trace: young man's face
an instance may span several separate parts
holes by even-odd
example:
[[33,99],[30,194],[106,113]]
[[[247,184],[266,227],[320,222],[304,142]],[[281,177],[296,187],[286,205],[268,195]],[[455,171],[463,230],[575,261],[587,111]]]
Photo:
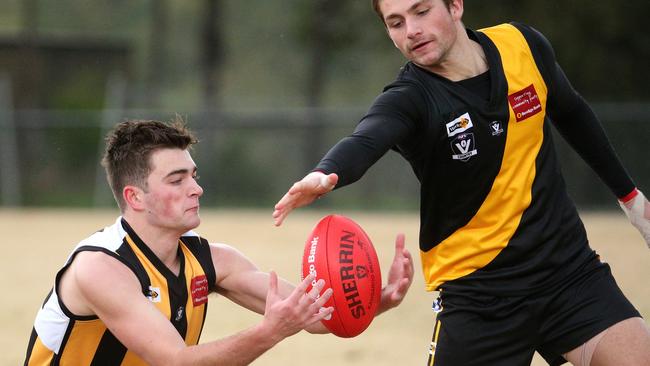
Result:
[[448,9],[443,0],[380,0],[379,5],[389,36],[395,45],[407,59],[427,69],[437,68],[445,59],[456,40],[459,22],[462,15],[462,2],[453,1]]
[[147,180],[147,188],[144,197],[147,219],[149,223],[155,226],[184,232],[195,228],[200,224],[199,211],[199,199],[203,193],[203,189],[197,182],[196,166],[188,151],[179,149],[161,149],[153,152],[150,158],[152,170]]

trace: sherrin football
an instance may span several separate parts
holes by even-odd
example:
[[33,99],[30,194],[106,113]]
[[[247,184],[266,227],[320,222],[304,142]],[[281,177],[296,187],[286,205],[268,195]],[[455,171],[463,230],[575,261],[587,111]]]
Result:
[[347,338],[356,336],[364,331],[371,323],[379,307],[382,283],[378,259],[374,248],[368,236],[358,224],[349,218],[339,215],[328,215],[320,220],[307,239],[304,250],[302,265],[302,278],[306,277],[310,272],[315,274],[314,282],[322,278],[325,282],[325,288],[332,287],[333,294],[324,307],[334,306],[334,311],[330,318],[323,320],[323,324],[335,335]]

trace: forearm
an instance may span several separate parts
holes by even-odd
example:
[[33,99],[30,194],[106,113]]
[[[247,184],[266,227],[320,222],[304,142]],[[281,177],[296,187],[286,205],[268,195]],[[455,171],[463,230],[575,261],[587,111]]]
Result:
[[340,177],[336,189],[358,181],[365,173],[387,150],[382,151],[378,151],[368,139],[358,136],[350,136],[343,139],[337,144],[327,153],[314,170],[326,173],[335,173]]
[[376,316],[377,316],[399,305],[399,303],[395,303],[394,301],[391,301],[391,294],[382,292],[380,303],[379,307],[377,309]]
[[230,336],[214,341],[181,349],[170,364],[180,366],[191,365],[195,366],[230,365],[248,365],[261,355],[281,341],[283,339],[272,332],[261,324],[259,324],[250,328]]
[[391,116],[385,113],[369,113],[360,122],[353,134],[340,140],[335,146],[330,149],[314,170],[326,173],[336,173],[339,178],[337,188],[353,183],[360,179],[370,167],[391,149],[409,136],[413,130],[412,121],[404,117]]
[[560,68],[556,66],[556,72],[554,92],[549,103],[549,113],[557,129],[571,146],[596,173],[617,197],[621,198],[633,191],[635,185],[614,150],[597,116],[582,97],[575,91]]

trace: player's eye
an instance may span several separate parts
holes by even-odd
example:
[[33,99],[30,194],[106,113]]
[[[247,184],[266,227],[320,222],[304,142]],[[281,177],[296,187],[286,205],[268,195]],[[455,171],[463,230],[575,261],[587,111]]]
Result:
[[402,22],[400,21],[393,21],[395,22],[391,22],[387,25],[391,28],[399,28],[402,24]]

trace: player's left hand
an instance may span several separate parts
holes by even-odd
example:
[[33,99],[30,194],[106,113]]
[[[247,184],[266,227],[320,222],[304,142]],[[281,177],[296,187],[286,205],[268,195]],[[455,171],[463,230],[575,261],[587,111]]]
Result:
[[378,309],[378,314],[397,306],[402,302],[412,282],[414,273],[412,257],[410,253],[405,247],[405,239],[404,234],[399,233],[395,242],[395,254],[389,270],[386,286],[382,287],[381,299],[381,303]]
[[635,226],[640,232],[650,249],[650,203],[640,190],[636,190],[637,195],[625,202],[618,201],[620,205],[634,227]]

